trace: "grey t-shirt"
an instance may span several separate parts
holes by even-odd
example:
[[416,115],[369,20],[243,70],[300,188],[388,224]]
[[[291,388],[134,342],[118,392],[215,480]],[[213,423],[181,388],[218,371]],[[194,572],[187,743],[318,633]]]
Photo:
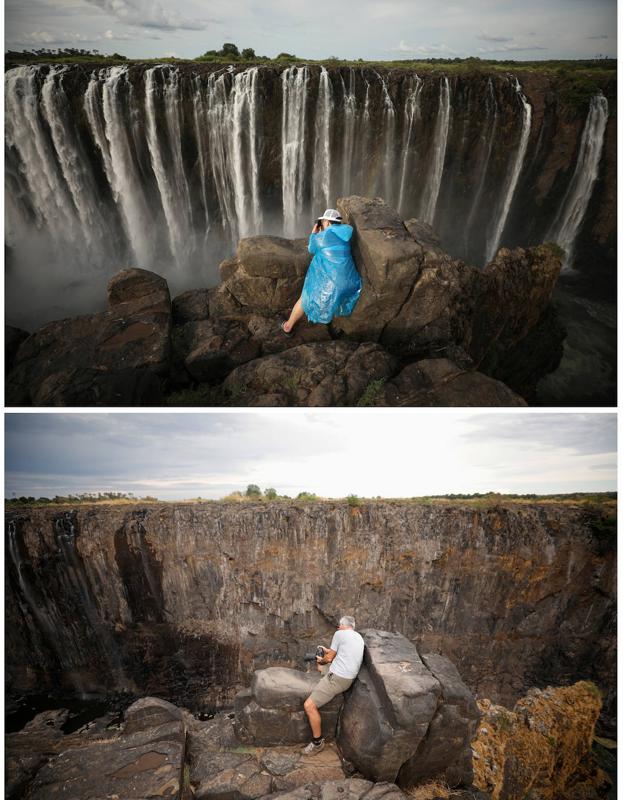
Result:
[[336,651],[337,654],[331,663],[329,671],[342,678],[353,679],[357,676],[362,663],[364,650],[364,641],[360,634],[351,629],[345,629],[336,631],[331,642],[330,649]]

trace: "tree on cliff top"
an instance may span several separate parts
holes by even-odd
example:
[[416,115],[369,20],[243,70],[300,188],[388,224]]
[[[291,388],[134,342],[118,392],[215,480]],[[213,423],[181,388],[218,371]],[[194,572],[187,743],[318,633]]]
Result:
[[250,497],[254,497],[261,496],[261,491],[259,486],[253,484],[247,485],[246,496]]

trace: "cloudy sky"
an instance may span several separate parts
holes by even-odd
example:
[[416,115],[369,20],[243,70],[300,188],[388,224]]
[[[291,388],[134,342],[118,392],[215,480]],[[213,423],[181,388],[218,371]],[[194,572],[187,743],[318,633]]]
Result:
[[97,491],[122,491],[168,499],[197,497],[218,498],[253,483],[292,496],[303,490],[329,497],[343,497],[347,495],[401,497],[458,492],[485,492],[544,493],[616,489],[616,420],[614,414],[453,412],[349,410],[346,414],[335,411],[304,413],[280,410],[276,412],[135,414],[6,414],[6,496],[48,496]]
[[458,0],[444,4],[434,0],[342,0],[336,3],[314,3],[298,0],[165,0],[5,0],[6,46],[12,49],[74,46],[106,53],[118,52],[131,57],[158,57],[169,55],[190,59],[229,40],[242,47],[253,47],[259,55],[274,56],[284,51],[315,60],[334,56],[347,59],[386,60],[400,58],[478,56],[482,58],[527,60],[592,58],[598,55],[616,56],[616,0]]

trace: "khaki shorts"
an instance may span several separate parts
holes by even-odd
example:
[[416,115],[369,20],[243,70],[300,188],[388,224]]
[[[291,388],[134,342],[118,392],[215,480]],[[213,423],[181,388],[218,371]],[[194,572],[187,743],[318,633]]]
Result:
[[326,704],[339,694],[345,691],[350,687],[354,680],[341,677],[330,672],[325,672],[320,680],[311,693],[310,698],[318,708]]

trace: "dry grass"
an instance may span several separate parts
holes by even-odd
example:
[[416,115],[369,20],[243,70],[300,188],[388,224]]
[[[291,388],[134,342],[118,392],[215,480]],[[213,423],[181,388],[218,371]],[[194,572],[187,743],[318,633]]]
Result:
[[445,780],[432,778],[422,783],[410,788],[406,789],[405,792],[409,797],[415,800],[446,800],[451,797],[452,790]]

